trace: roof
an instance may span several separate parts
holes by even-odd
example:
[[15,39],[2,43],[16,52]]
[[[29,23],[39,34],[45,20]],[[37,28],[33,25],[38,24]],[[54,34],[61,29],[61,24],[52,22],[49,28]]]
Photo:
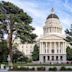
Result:
[[59,19],[59,17],[55,14],[50,14],[47,18],[47,19],[51,18],[55,18]]

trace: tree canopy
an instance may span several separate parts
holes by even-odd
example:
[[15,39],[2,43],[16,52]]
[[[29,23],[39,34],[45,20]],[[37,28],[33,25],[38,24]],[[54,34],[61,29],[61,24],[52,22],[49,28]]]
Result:
[[65,34],[66,32],[66,39],[65,40],[69,43],[67,44],[71,44],[67,47],[66,52],[67,56],[67,60],[72,61],[72,47],[71,49],[72,43],[72,23],[70,29],[66,29]]
[[8,29],[9,31],[7,22],[9,22],[10,26],[10,29],[13,34],[15,34],[15,36],[20,38],[21,40],[21,42],[24,42],[22,43],[27,42],[34,42],[36,37],[36,35],[31,32],[35,29],[30,25],[32,21],[32,19],[28,14],[18,7],[13,4],[9,2],[5,2],[3,1],[1,2],[0,3],[0,29],[2,32],[3,33],[9,34],[8,33]]
[[67,56],[67,60],[72,61],[72,48],[71,48],[68,46],[66,50]]
[[72,23],[70,29],[66,29],[65,31],[66,35],[66,39],[65,39],[71,46],[72,44]]

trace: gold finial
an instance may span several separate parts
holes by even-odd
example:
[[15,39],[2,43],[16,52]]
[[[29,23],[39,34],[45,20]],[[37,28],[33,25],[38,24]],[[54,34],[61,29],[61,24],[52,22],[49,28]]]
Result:
[[54,8],[52,8],[51,11],[52,14],[56,13],[55,12]]

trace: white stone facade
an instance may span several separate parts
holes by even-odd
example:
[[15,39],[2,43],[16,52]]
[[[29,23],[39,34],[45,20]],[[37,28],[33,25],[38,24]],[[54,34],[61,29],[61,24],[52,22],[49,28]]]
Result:
[[31,58],[31,57],[34,47],[35,44],[29,44],[25,43],[27,44],[19,44],[18,47],[19,51],[20,51],[26,56],[30,58]]
[[40,61],[40,63],[50,63],[48,64],[53,63],[51,64],[58,63],[65,63],[66,61],[66,45],[67,45],[64,39],[65,37],[64,33],[63,35],[62,32],[62,27],[58,17],[56,16],[53,10],[52,11],[51,13],[46,20],[45,25],[43,28],[44,34],[43,32],[43,37],[42,37],[39,39],[40,51],[39,57]]
[[23,44],[21,43],[19,38],[14,41],[14,46],[15,44],[17,48],[21,53],[22,51],[23,55],[27,56],[29,58],[33,57],[32,56],[32,54],[34,47],[35,44],[27,43]]

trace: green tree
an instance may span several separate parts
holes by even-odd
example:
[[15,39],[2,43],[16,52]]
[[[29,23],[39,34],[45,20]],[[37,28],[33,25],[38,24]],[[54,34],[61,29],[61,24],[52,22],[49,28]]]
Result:
[[23,53],[17,50],[19,49],[15,49],[15,51],[13,53],[13,62],[27,62],[28,60],[28,58],[22,54]]
[[[71,44],[69,45],[71,46],[72,46],[72,23],[70,29],[66,29],[65,34],[66,32],[66,39],[65,40],[69,43],[67,44]],[[67,56],[67,60],[72,60],[72,48],[68,46],[66,50]]]
[[12,61],[12,36],[15,35],[15,38],[19,37],[20,38],[22,43],[27,42],[32,42],[30,43],[35,42],[36,35],[31,32],[35,29],[30,25],[32,21],[32,19],[28,14],[18,7],[13,4],[9,2],[5,2],[3,1],[1,2],[0,3],[0,32],[1,30],[3,34],[7,34],[8,36],[8,45],[10,58]]
[[32,60],[34,61],[38,61],[39,59],[39,48],[37,44],[36,46],[35,44],[34,49],[32,53]]
[[72,48],[71,48],[68,46],[66,50],[67,56],[67,60],[72,61]]
[[7,44],[6,40],[2,40],[0,43],[0,62],[7,62],[8,50]]
[[65,31],[66,35],[66,39],[65,39],[71,46],[72,44],[72,23],[70,29],[66,29]]

